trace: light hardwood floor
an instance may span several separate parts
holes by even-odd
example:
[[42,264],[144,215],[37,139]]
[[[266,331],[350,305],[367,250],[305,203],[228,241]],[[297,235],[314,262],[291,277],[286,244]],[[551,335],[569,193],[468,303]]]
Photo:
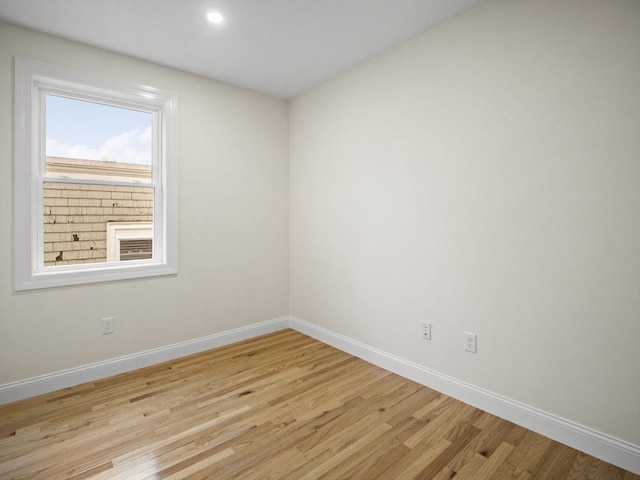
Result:
[[283,331],[128,373],[3,406],[0,415],[0,474],[2,479],[233,479],[386,479],[391,480],[414,479],[640,479],[627,472],[379,368],[289,329]]

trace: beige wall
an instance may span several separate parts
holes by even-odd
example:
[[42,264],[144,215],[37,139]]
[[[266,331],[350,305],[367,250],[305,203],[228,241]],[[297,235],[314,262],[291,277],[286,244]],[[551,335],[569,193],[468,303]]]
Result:
[[[192,339],[287,315],[288,311],[288,125],[287,102],[156,65],[0,23],[0,384],[6,383]],[[149,85],[176,92],[178,100],[179,274],[175,276],[14,293],[12,287],[12,231],[13,57],[17,55],[99,74],[113,79]],[[104,316],[116,317],[116,334],[105,336],[100,335],[100,319]]]
[[[490,1],[489,2],[293,100],[290,111],[290,312],[295,316],[461,380],[640,445],[640,141],[640,2],[634,0]],[[478,333],[478,352],[475,356],[462,350],[464,330]],[[420,320],[432,321],[433,341],[420,340]]]

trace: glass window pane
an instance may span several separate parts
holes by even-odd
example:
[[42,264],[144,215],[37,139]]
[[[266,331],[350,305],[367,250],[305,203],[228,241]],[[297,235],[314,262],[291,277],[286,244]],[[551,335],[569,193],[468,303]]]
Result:
[[91,179],[109,181],[148,183],[152,182],[152,138],[153,114],[130,109],[48,94],[46,98],[46,176],[56,178]]
[[108,234],[109,226],[126,224],[129,231],[136,234],[125,238],[145,239],[151,241],[153,233],[153,206],[154,188],[132,185],[122,186],[69,183],[44,182],[44,266],[49,266],[129,260],[133,259],[150,258],[150,246],[147,242],[146,249],[139,248],[126,250],[123,258],[119,256],[108,260]]

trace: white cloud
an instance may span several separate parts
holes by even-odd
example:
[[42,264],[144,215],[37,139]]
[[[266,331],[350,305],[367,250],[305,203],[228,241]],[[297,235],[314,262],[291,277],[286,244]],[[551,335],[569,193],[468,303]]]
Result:
[[151,136],[152,138],[151,126],[143,130],[138,129],[123,133],[109,139],[99,148],[95,148],[84,145],[63,144],[54,139],[47,138],[46,143],[46,156],[73,158],[93,160],[107,160],[128,163],[144,164],[151,165]]

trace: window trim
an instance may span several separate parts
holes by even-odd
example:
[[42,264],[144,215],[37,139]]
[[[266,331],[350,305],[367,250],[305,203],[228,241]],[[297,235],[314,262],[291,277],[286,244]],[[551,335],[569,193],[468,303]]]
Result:
[[[152,87],[118,81],[37,61],[15,57],[15,124],[14,191],[14,287],[15,291],[165,275],[177,274],[177,186],[176,143],[175,139],[176,97],[174,93]],[[154,201],[154,259],[147,261],[66,265],[45,268],[41,262],[43,219],[42,199],[43,195],[45,128],[41,106],[45,94],[65,92],[74,98],[98,101],[127,108],[136,108],[154,113],[158,137],[154,143],[158,160],[153,166],[155,191]]]

